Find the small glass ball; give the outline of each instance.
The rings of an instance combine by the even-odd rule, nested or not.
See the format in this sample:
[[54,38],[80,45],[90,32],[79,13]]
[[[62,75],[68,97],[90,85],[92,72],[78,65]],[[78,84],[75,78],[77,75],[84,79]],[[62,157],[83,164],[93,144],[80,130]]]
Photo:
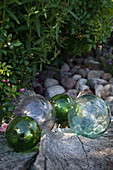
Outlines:
[[89,138],[93,139],[98,137],[102,134],[108,129],[111,119],[111,113],[109,108],[105,102],[100,98],[94,95],[88,94],[89,95],[84,95],[77,98],[76,99],[70,106],[68,114],[68,119],[69,125],[76,134],[79,135]]
[[73,101],[73,99],[69,96],[66,94],[59,94],[55,96],[50,100],[50,102],[53,106],[55,108],[56,114],[56,118],[58,118],[60,122],[68,121],[68,116],[67,118],[68,110],[70,105]]
[[25,116],[21,116],[14,118],[8,125],[6,129],[6,138],[8,145],[16,151],[21,152],[29,151],[30,150],[34,148],[40,140],[41,133],[40,130],[38,123],[33,119],[31,117]]
[[41,132],[43,130],[49,129],[50,131],[53,127],[55,123],[56,117],[55,110],[49,101],[44,98],[43,96],[39,95],[32,95],[34,96],[29,96],[23,99],[16,107],[14,111],[15,115],[15,117],[24,115],[27,116],[31,117],[36,120],[40,127]]

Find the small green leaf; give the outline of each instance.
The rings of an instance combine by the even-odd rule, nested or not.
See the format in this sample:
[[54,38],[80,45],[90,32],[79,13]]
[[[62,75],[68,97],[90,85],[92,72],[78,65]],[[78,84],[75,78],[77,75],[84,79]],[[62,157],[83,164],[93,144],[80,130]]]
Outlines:
[[40,64],[40,71],[42,71],[42,61]]
[[15,93],[17,90],[16,86],[13,86],[12,88],[12,92]]
[[58,35],[59,31],[59,27],[57,25],[56,30],[56,39],[58,43],[58,41],[59,33]]
[[22,43],[19,41],[13,41],[12,45],[16,46],[20,46]]
[[65,8],[67,12],[69,12],[75,19],[79,20],[79,19],[75,13],[69,9],[67,8]]
[[4,7],[3,2],[0,2],[0,9],[2,9]]
[[36,21],[36,30],[38,34],[39,38],[40,36],[40,21],[39,16]]
[[22,93],[18,92],[16,92],[16,95],[22,95]]
[[27,61],[24,62],[26,66],[27,65],[30,63]]
[[19,20],[18,19],[14,13],[8,9],[6,9],[6,10],[11,17],[19,24],[20,24]]
[[11,87],[8,86],[4,88],[6,89],[6,90],[10,92],[12,91]]
[[7,37],[7,31],[6,30],[2,30],[4,36]]
[[7,53],[5,50],[1,50],[1,51],[6,57]]
[[12,68],[12,66],[10,65],[5,66],[8,68]]
[[47,38],[49,38],[51,35],[51,33],[49,33],[43,36],[41,36],[43,37],[39,39],[35,42],[34,46],[35,45],[39,44]]
[[12,37],[12,34],[9,34],[8,37],[8,41],[11,41]]
[[18,71],[16,71],[16,74],[21,75],[22,73]]
[[6,102],[1,105],[3,106],[9,106],[9,102]]
[[2,67],[6,66],[6,62],[5,61],[2,65]]

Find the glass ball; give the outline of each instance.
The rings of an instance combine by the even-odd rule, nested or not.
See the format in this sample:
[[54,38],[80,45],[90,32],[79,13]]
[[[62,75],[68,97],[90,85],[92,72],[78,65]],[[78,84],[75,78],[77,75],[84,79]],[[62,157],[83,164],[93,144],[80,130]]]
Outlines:
[[67,121],[68,121],[67,114],[68,114],[68,110],[70,105],[73,101],[73,99],[69,96],[66,94],[59,94],[55,96],[50,100],[50,102],[53,106],[55,108],[56,114],[56,118],[58,118],[60,122]]
[[16,151],[21,152],[29,151],[30,150],[35,147],[40,140],[41,133],[40,130],[38,123],[33,119],[31,117],[25,116],[21,116],[14,118],[8,125],[6,129],[6,138],[8,145]]
[[78,135],[80,135],[89,138],[93,139],[98,137],[102,134],[108,129],[111,119],[111,113],[109,108],[105,102],[100,98],[94,95],[88,94],[89,95],[84,95],[77,98],[76,99],[70,106],[68,114],[68,120],[70,128]]
[[41,132],[43,130],[49,129],[50,131],[53,127],[55,123],[56,118],[55,111],[55,110],[49,101],[44,98],[43,96],[39,95],[32,95],[34,96],[29,96],[23,99],[16,107],[14,111],[15,115],[15,117],[23,115],[31,117],[36,120],[40,127]]

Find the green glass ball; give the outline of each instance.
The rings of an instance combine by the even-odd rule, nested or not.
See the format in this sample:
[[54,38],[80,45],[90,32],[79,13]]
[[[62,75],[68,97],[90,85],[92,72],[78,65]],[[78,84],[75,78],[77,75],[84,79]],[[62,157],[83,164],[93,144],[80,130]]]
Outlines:
[[60,122],[67,121],[68,121],[67,114],[68,114],[68,110],[70,105],[73,101],[73,99],[69,96],[66,94],[59,94],[55,96],[50,100],[50,102],[53,106],[55,108],[56,114],[56,118],[59,119]]
[[97,138],[103,134],[108,128],[110,124],[111,120],[111,113],[109,108],[105,102],[100,98],[94,95],[88,94],[89,95],[84,95],[77,98],[76,99],[70,106],[68,114],[68,119],[69,125],[74,132],[78,135],[80,135],[89,138],[93,139]]
[[8,145],[16,151],[21,152],[29,151],[30,150],[34,148],[40,140],[41,133],[40,130],[38,123],[32,118],[27,116],[20,116],[15,118],[8,124],[8,125],[6,129],[6,138]]

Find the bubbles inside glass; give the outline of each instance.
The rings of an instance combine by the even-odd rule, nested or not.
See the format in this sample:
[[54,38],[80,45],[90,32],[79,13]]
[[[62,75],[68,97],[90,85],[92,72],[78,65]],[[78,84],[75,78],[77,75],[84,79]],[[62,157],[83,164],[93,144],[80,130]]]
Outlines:
[[70,105],[68,115],[68,120],[70,128],[78,135],[93,139],[100,137],[108,128],[110,124],[111,120],[111,113],[109,108],[105,102],[104,101],[104,100],[94,95],[88,94],[76,98],[76,100]]

